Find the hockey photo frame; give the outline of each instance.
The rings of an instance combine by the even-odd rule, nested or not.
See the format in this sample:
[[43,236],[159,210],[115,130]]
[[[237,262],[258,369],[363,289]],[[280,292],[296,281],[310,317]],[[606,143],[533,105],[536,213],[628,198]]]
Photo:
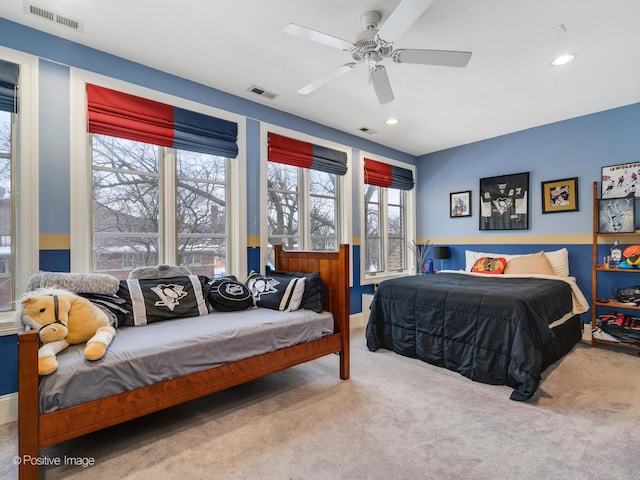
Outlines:
[[480,178],[480,211],[479,230],[525,230],[529,228],[529,172],[490,177]]
[[453,218],[462,217],[466,217],[471,216],[472,211],[471,208],[471,195],[472,193],[469,189],[468,191],[456,192],[450,193],[450,217]]
[[635,198],[631,196],[625,196],[627,197],[598,199],[598,233],[635,233]]
[[640,185],[637,185],[640,180],[640,162],[630,162],[632,163],[621,164],[602,167],[601,176],[601,198],[619,198],[629,196],[633,196],[640,199]]
[[542,214],[565,212],[574,211],[579,211],[578,181],[578,177],[541,182],[542,196]]

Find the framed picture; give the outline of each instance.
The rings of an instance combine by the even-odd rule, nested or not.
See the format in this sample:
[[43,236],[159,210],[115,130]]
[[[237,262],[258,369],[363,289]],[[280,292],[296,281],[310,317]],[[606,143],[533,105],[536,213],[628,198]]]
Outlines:
[[635,198],[630,196],[620,198],[600,199],[598,202],[598,233],[631,233],[635,232]]
[[481,210],[479,230],[513,230],[528,229],[529,225],[528,218],[528,206],[529,172],[513,174],[480,179],[480,206]]
[[542,214],[572,211],[579,211],[578,194],[578,177],[564,179],[544,182],[541,183],[542,189]]
[[461,192],[450,193],[450,217],[464,217],[471,216],[471,191],[465,191]]
[[601,180],[601,198],[617,198],[629,196],[640,198],[640,187],[637,188],[638,181],[640,180],[640,162],[624,164],[602,167]]

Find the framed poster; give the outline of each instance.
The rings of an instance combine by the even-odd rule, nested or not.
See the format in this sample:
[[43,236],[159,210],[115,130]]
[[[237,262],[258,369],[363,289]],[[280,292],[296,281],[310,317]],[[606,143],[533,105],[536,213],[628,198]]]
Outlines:
[[529,172],[513,174],[480,179],[480,206],[481,210],[479,230],[517,230],[529,228],[528,215]]
[[573,211],[578,211],[578,177],[564,179],[544,182],[541,183],[542,189],[542,214]]
[[601,180],[601,198],[617,198],[629,196],[640,198],[640,186],[637,186],[640,176],[640,162],[631,163],[602,167]]
[[598,202],[598,233],[631,233],[635,232],[635,197],[628,196],[621,198],[600,199]]
[[471,216],[471,191],[465,191],[461,192],[450,193],[450,217],[464,217]]

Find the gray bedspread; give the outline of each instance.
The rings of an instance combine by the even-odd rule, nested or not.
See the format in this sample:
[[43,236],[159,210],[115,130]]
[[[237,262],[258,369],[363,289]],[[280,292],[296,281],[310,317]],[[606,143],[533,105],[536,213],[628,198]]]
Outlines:
[[271,351],[317,339],[333,333],[333,317],[329,312],[318,313],[308,310],[284,312],[260,308],[224,313],[216,312],[202,316],[161,322],[139,327],[121,327],[103,359],[93,362],[85,360],[83,356],[84,345],[73,346],[58,355],[59,366],[56,372],[40,379],[40,412],[45,413],[185,375]]

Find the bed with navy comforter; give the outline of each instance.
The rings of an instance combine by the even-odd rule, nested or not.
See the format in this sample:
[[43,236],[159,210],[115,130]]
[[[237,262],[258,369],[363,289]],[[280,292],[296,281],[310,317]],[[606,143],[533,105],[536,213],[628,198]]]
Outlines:
[[366,339],[369,350],[385,349],[455,371],[474,381],[512,387],[511,400],[528,400],[539,386],[542,371],[549,365],[568,353],[581,338],[582,326],[579,316],[585,308],[574,304],[576,285],[565,279],[548,276],[531,276],[479,275],[450,271],[432,275],[410,276],[382,282],[375,293],[366,330]]

